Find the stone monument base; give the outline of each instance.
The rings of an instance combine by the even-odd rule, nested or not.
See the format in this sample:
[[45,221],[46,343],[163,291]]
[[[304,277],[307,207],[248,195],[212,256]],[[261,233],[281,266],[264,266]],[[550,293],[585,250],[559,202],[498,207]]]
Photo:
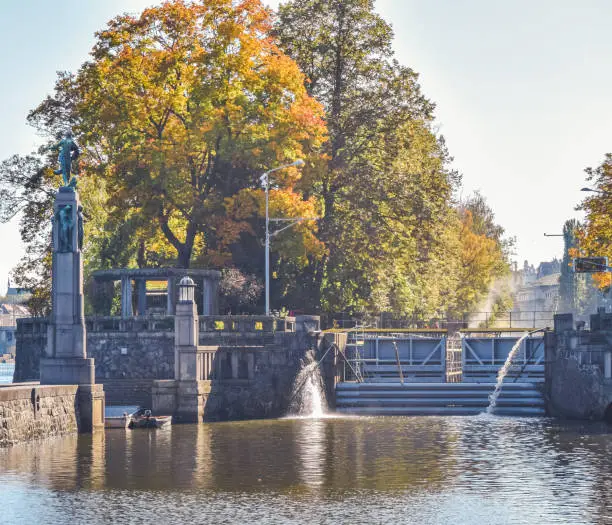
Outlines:
[[91,384],[87,385],[79,385],[76,400],[78,405],[77,416],[78,431],[81,433],[90,433],[99,430],[104,430],[105,399],[105,395],[102,384]]
[[41,384],[50,385],[67,385],[71,384],[84,385],[91,385],[95,384],[95,378],[94,359],[90,358],[41,358],[40,363],[40,380]]

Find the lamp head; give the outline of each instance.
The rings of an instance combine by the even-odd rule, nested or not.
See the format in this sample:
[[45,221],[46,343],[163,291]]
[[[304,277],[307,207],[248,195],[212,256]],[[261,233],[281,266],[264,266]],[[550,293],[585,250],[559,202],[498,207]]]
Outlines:
[[295,161],[291,164],[291,166],[295,166],[297,167],[305,165],[305,164],[304,160],[300,159],[299,159]]
[[591,188],[585,187],[584,187],[579,191],[586,192],[593,192],[596,191]]

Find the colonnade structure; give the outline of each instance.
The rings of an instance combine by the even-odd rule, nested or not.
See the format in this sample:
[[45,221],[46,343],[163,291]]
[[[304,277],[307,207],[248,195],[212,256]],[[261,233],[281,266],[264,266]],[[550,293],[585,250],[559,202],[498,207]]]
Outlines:
[[[190,277],[196,283],[196,287],[201,289],[201,298],[199,306],[200,315],[217,315],[219,310],[218,297],[218,290],[221,273],[215,270],[201,269],[157,268],[147,268],[143,269],[122,269],[100,270],[93,273],[94,280],[99,283],[121,281],[121,315],[124,319],[136,316],[140,317],[146,316],[148,311],[147,300],[147,281],[167,282],[165,312],[160,313],[167,315],[174,315],[176,310],[177,296],[177,284],[183,277]],[[134,287],[136,291],[136,309],[133,304]]]

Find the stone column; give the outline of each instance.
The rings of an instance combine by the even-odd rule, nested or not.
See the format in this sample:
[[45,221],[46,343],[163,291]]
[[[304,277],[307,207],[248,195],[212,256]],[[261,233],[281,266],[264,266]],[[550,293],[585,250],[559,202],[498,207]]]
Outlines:
[[[195,283],[188,277],[184,277],[179,284],[179,292],[180,300],[176,303],[175,324],[175,380],[171,382],[156,382],[153,389],[153,411],[158,412],[169,406],[173,406],[175,419],[180,422],[198,422],[203,420],[206,397],[210,391],[210,384],[202,379],[202,362],[198,358],[199,320],[194,295]],[[174,402],[170,401],[174,395]]]
[[199,335],[199,320],[195,301],[179,301],[176,306],[175,321],[175,379],[180,380],[198,380],[196,361],[196,357]]
[[211,281],[208,277],[204,277],[202,281],[202,315],[208,316],[209,315],[213,315],[212,310],[212,290]]
[[132,295],[132,282],[129,277],[125,275],[121,277],[121,292],[122,318],[126,319],[133,316]]
[[239,351],[235,350],[231,352],[231,363],[232,379],[238,379],[239,375],[239,359],[238,352]]
[[167,315],[175,315],[175,276],[169,276],[167,282]]
[[137,302],[138,312],[138,316],[146,316],[147,305],[146,284],[146,279],[138,279],[136,282],[138,300]]
[[212,295],[212,300],[211,305],[213,315],[219,315],[219,289],[220,273],[217,276],[211,279]]
[[218,289],[219,279],[214,277],[210,276],[208,277],[204,277],[202,283],[203,288],[202,299],[202,315],[218,315]]
[[52,307],[47,330],[47,345],[44,358],[40,360],[40,384],[45,385],[79,385],[77,396],[79,432],[88,432],[104,424],[104,394],[102,385],[95,385],[94,360],[86,357],[86,332],[84,318],[83,293],[83,268],[81,248],[82,240],[82,219],[79,210],[80,204],[78,195],[72,188],[62,187],[56,195],[52,228]]

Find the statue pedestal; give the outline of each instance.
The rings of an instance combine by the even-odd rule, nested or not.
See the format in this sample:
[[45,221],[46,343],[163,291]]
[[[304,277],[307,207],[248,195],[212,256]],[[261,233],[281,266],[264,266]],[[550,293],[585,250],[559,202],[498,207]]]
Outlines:
[[95,383],[94,359],[90,358],[43,358],[40,362],[40,378],[41,384],[58,385],[65,384],[89,385]]
[[40,376],[41,384],[79,384],[78,398],[79,430],[85,432],[104,424],[104,394],[102,385],[95,385],[94,359],[86,358],[86,332],[84,318],[83,289],[83,266],[81,249],[82,235],[82,220],[79,211],[80,205],[78,195],[73,189],[64,187],[57,193],[54,206],[53,229],[52,278],[52,310],[48,327],[45,357],[40,364]]

